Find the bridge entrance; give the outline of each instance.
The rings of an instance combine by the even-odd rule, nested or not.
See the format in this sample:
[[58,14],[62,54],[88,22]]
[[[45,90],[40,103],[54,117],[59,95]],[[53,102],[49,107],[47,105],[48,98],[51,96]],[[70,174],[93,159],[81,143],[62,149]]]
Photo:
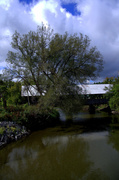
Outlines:
[[87,95],[89,96],[85,95],[84,96],[85,105],[97,105],[104,104],[108,104],[108,99],[103,95],[100,94],[96,95]]
[[[82,93],[81,93],[84,97],[84,99],[85,105],[89,105],[89,111],[90,113],[94,113],[95,111],[95,106],[98,105],[104,104],[108,104],[108,100],[105,95],[110,87],[113,85],[109,84],[92,84],[90,85],[80,85],[78,86],[82,89]],[[110,110],[110,108],[107,109]]]
[[102,104],[108,104],[108,99],[103,95],[100,94],[96,95],[84,95],[84,104],[89,106],[89,112],[91,113],[95,113],[95,109],[97,109],[95,107]]

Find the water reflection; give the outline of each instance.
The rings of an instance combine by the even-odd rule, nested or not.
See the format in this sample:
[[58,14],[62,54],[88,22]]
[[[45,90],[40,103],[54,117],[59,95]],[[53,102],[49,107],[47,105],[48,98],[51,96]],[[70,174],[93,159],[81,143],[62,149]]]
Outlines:
[[113,124],[111,131],[88,132],[84,133],[80,133],[81,126],[75,125],[74,129],[73,126],[65,128],[65,127],[50,128],[45,130],[32,133],[29,137],[16,143],[12,143],[0,151],[0,180],[26,180],[27,178],[30,180],[48,180],[52,179],[59,180],[90,180],[94,179],[99,180],[107,180],[105,179],[118,180],[119,178],[119,140],[119,129],[113,130],[114,126],[118,126],[113,119]]
[[[119,168],[118,170],[119,162],[119,152],[114,149],[112,145],[108,144],[109,139],[110,137],[110,133],[105,131],[105,132],[96,133],[92,133],[88,135],[86,134],[84,138],[87,139],[89,145],[89,149],[90,149],[88,153],[89,153],[90,158],[94,163],[92,168],[93,168],[95,172],[95,169],[101,170],[99,171],[102,172],[100,175],[102,178],[105,174],[105,177],[108,177],[108,179],[118,179],[119,177]],[[104,179],[103,177],[102,179]]]
[[112,119],[113,117],[113,116],[111,117],[111,115],[107,113],[103,112],[96,112],[95,114],[91,114],[87,111],[83,111],[78,113],[72,113],[72,111],[69,115],[69,113],[65,113],[63,110],[59,109],[59,112],[61,121],[65,121],[64,122],[69,120],[74,122],[78,121],[76,122],[81,122],[92,121],[94,119],[108,118],[109,121],[110,116]]
[[40,139],[39,138],[40,143],[40,145],[42,141],[43,146],[36,146],[33,142],[32,147],[26,143],[27,145],[23,145],[19,147],[15,148],[13,148],[11,152],[7,154],[7,163],[6,163],[1,167],[0,172],[0,178],[3,179],[24,179],[28,176],[31,179],[64,179],[71,179],[82,178],[90,168],[92,164],[93,163],[89,160],[87,152],[88,152],[88,144],[83,140],[73,136],[58,136],[56,137],[44,137]]
[[109,137],[108,143],[112,145],[115,150],[119,151],[119,130],[115,130],[117,131],[112,131]]

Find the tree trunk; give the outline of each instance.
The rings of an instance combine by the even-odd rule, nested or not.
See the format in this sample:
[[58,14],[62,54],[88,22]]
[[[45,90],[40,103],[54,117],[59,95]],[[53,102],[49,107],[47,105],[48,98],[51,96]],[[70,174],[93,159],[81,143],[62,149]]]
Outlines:
[[3,108],[6,109],[7,105],[7,103],[5,97],[2,98],[3,102]]

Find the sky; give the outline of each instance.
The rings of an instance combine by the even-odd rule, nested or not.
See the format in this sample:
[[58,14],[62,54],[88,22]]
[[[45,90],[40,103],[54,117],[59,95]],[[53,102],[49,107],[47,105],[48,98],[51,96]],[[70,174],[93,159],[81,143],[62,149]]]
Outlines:
[[103,56],[104,64],[104,69],[100,74],[100,78],[98,78],[98,81],[102,81],[107,77],[116,77],[119,73],[119,0],[0,0],[0,74],[2,69],[7,66],[5,60],[7,56],[8,51],[12,49],[10,44],[12,40],[12,36],[16,29],[21,34],[28,33],[30,30],[35,31],[37,28],[37,26],[42,24],[42,22],[45,24],[50,24],[51,28],[53,28],[55,32],[62,34],[66,32],[66,31],[71,34],[77,33],[81,33],[88,36],[91,40],[91,46],[96,46],[97,48]]

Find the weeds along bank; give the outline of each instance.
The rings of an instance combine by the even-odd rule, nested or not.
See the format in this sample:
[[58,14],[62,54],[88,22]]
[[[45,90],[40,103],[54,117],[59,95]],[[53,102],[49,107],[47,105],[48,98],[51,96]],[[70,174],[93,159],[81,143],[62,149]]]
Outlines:
[[29,135],[30,132],[48,127],[54,126],[59,123],[59,113],[55,110],[50,110],[40,111],[38,107],[36,106],[27,106],[25,107],[21,106],[13,107],[15,106],[10,106],[5,109],[0,109],[0,147],[4,145],[13,141],[15,141],[27,135]]

